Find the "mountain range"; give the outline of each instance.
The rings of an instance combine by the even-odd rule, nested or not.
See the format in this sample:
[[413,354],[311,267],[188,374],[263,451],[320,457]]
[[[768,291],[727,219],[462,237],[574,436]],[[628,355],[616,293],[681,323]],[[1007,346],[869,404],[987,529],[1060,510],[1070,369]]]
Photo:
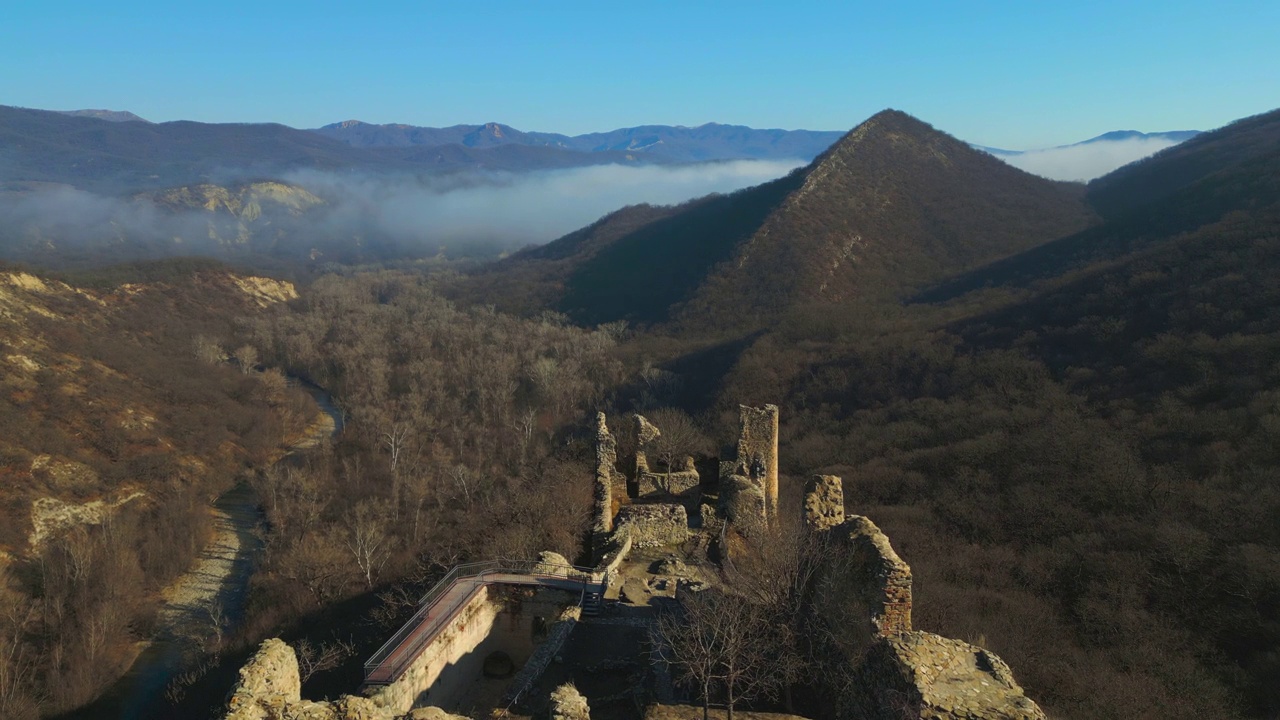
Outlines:
[[638,153],[680,162],[695,162],[730,159],[811,159],[822,152],[841,136],[843,132],[802,130],[756,129],[744,126],[709,123],[695,127],[650,125],[572,136],[554,133],[524,132],[503,124],[459,125],[443,128],[419,127],[400,124],[373,124],[352,120],[320,127],[313,132],[342,141],[355,147],[378,147],[433,146],[454,144],[476,148],[516,145],[550,147],[587,153],[612,152]]

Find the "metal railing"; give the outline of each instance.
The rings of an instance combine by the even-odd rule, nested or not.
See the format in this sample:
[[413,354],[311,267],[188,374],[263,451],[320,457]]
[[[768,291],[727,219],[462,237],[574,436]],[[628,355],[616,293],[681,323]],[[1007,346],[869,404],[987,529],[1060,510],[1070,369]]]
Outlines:
[[[452,619],[457,610],[470,601],[479,587],[496,582],[555,585],[561,582],[581,587],[584,597],[589,587],[602,585],[601,579],[589,568],[533,561],[495,560],[457,565],[419,599],[417,612],[364,664],[365,683],[371,685],[390,684],[398,679],[431,641],[439,628]],[[440,603],[455,586],[465,588],[447,603]],[[497,578],[504,575],[517,575],[529,580]],[[400,655],[396,663],[388,664],[393,655]]]

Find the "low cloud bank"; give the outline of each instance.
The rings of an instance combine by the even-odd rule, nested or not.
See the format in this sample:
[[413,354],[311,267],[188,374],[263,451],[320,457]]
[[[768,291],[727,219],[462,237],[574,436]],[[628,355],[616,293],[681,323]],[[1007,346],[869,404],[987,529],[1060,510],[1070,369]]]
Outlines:
[[1124,165],[1149,156],[1179,143],[1165,138],[1137,138],[1117,141],[1097,141],[1061,147],[1027,151],[1013,155],[997,154],[996,156],[1013,166],[1034,174],[1055,180],[1086,181],[1102,176]]
[[429,255],[444,247],[449,255],[486,253],[550,241],[628,204],[674,204],[715,192],[729,192],[777,178],[802,164],[798,161],[735,161],[671,167],[610,165],[525,173],[475,172],[428,178],[307,171],[286,173],[280,179],[317,195],[326,203],[298,212],[262,199],[260,215],[242,218],[196,208],[181,211],[163,207],[145,196],[114,198],[65,187],[40,187],[0,192],[0,255],[13,259],[51,260],[74,252],[118,260],[182,254],[310,256],[317,246],[326,259],[368,260]]
[[727,193],[779,177],[804,163],[797,161],[733,161],[674,167],[609,165],[518,174],[488,173],[422,181],[406,181],[382,176],[352,176],[302,171],[285,176],[287,181],[306,188],[329,201],[332,207],[331,223],[342,228],[376,227],[396,238],[423,240],[432,243],[500,242],[511,247],[547,242],[584,226],[623,206],[642,203],[674,204],[711,193]]

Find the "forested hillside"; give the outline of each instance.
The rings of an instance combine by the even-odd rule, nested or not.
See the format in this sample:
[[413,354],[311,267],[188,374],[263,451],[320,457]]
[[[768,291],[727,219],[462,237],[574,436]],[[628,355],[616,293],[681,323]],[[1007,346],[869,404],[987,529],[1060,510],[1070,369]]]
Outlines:
[[[1096,218],[1085,203],[1083,186],[1048,181],[1019,171],[903,113],[887,110],[859,125],[809,166],[775,181],[725,196],[714,196],[691,202],[638,225],[631,225],[632,211],[536,249],[525,251],[482,273],[467,295],[495,303],[509,302],[510,293],[549,304],[578,321],[590,324],[620,320],[649,325],[678,321],[690,329],[713,332],[762,326],[776,321],[787,308],[808,303],[830,303],[853,297],[894,297],[903,292],[1085,228]],[[585,232],[591,237],[590,252],[579,251]]]
[[230,343],[236,315],[249,317],[294,292],[288,283],[236,275],[210,262],[170,262],[69,279],[74,285],[11,266],[0,270],[0,479],[0,717],[27,717],[71,709],[91,699],[128,669],[138,650],[136,643],[149,637],[158,603],[157,590],[187,569],[210,535],[208,500],[231,487],[245,465],[267,463],[315,417],[317,407],[277,372],[257,373],[250,352]]
[[1180,147],[1099,182],[1097,192],[1111,192],[1129,174],[1173,175],[1180,166],[1195,165],[1202,177],[1145,204],[1105,211],[1116,219],[1096,229],[1011,259],[965,279],[975,290],[964,295],[953,286],[922,296],[945,304],[852,303],[799,309],[745,350],[722,384],[713,416],[730,423],[737,404],[782,398],[785,468],[797,476],[819,469],[845,475],[848,506],[877,520],[915,571],[918,625],[944,634],[980,640],[1012,664],[1028,691],[1053,715],[1090,718],[1274,716],[1280,709],[1275,678],[1280,675],[1280,490],[1275,483],[1280,422],[1280,313],[1280,225],[1274,144],[1262,129],[1274,115],[1233,125],[1196,141],[1208,156]]

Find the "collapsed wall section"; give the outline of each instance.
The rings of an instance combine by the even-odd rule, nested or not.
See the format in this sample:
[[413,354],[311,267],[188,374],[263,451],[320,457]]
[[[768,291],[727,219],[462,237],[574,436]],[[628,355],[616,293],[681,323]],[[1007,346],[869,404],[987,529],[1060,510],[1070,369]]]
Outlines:
[[874,635],[886,636],[911,630],[912,576],[910,567],[899,557],[882,531],[869,518],[854,515],[832,531],[845,543],[849,551],[844,561],[854,573],[856,580],[851,585],[870,612],[870,621]]

